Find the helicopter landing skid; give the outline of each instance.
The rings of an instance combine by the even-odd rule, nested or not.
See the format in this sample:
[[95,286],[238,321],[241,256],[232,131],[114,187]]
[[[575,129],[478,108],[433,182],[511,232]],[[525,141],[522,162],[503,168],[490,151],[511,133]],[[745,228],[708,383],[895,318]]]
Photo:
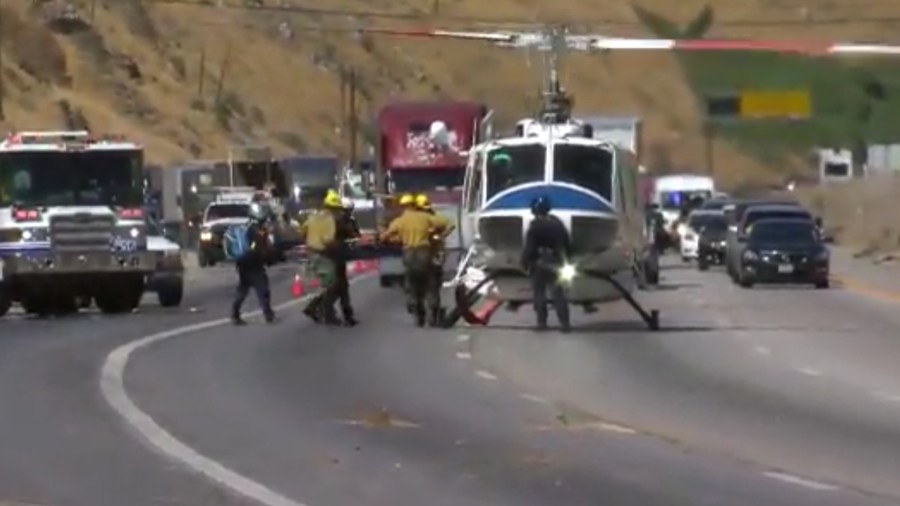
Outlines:
[[458,284],[454,289],[454,295],[456,306],[450,312],[445,315],[442,323],[444,328],[452,328],[460,319],[464,319],[469,325],[476,325],[485,326],[488,322],[486,318],[480,318],[471,310],[480,297],[479,291],[489,283],[493,281],[493,277],[489,275],[478,283],[472,289],[468,289],[462,284]]
[[646,310],[622,284],[612,276],[596,273],[588,273],[589,276],[601,279],[608,282],[618,291],[619,291],[625,300],[638,314],[650,330],[655,331],[660,330],[659,315],[659,311],[655,309]]

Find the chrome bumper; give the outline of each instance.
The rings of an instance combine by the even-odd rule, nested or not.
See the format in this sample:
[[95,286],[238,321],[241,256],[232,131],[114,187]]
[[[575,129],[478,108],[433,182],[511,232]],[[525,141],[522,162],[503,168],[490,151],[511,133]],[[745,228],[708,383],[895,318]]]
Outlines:
[[151,252],[118,253],[96,252],[49,252],[44,252],[2,256],[2,268],[4,277],[31,275],[82,274],[148,273],[153,272],[157,264],[157,253]]

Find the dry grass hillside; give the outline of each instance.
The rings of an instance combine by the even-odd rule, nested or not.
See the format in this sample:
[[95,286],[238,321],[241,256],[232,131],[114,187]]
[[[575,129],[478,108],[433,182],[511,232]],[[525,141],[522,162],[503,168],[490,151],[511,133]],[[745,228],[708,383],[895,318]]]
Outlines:
[[[288,0],[195,0],[199,5],[130,0],[8,0],[2,3],[2,36],[5,126],[18,129],[87,126],[94,130],[123,132],[144,140],[150,160],[164,164],[187,159],[224,157],[228,144],[252,139],[270,144],[278,151],[332,151],[340,149],[338,65],[353,65],[360,74],[364,116],[392,97],[469,96],[492,103],[507,121],[531,109],[539,82],[536,54],[531,68],[525,54],[474,43],[357,36],[346,32],[311,30],[313,26],[354,27],[390,22],[347,16],[328,16],[252,10],[254,5],[301,5],[318,8],[416,13],[422,20],[390,23],[414,27],[428,22],[443,26],[462,26],[449,17],[534,20],[551,18],[575,21],[614,34],[647,35],[627,3],[610,0],[490,0],[340,0],[312,3]],[[617,54],[572,57],[566,62],[565,85],[576,94],[578,112],[636,114],[646,117],[646,142],[655,164],[689,168],[706,165],[697,104],[681,64],[670,54]],[[713,35],[804,37],[875,37],[892,34],[890,24],[819,23],[815,20],[857,16],[875,17],[900,14],[900,0],[717,0]],[[714,159],[724,181],[733,183],[778,175],[725,141],[716,140]],[[640,6],[680,22],[686,22],[704,6],[699,0],[639,0]],[[802,24],[779,29],[727,25],[748,20],[792,20]],[[220,7],[216,4],[251,7],[247,9]]]

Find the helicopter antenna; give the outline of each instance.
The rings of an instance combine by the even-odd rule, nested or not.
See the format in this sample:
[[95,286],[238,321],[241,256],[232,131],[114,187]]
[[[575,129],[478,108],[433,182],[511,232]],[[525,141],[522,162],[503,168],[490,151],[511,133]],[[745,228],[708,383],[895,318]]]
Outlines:
[[550,124],[561,124],[570,120],[574,99],[564,91],[560,83],[560,67],[563,54],[567,47],[566,35],[568,30],[564,25],[548,26],[545,33],[546,40],[550,43],[547,51],[545,61],[545,89],[542,94],[542,103],[540,113],[540,118],[542,122]]

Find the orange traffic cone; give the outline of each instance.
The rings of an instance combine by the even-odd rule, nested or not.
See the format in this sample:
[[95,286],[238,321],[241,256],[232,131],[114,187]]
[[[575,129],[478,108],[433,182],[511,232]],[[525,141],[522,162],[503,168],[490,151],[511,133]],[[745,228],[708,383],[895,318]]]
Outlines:
[[291,287],[291,291],[293,298],[301,298],[304,293],[304,288],[302,280],[299,274],[295,274],[295,276]]

